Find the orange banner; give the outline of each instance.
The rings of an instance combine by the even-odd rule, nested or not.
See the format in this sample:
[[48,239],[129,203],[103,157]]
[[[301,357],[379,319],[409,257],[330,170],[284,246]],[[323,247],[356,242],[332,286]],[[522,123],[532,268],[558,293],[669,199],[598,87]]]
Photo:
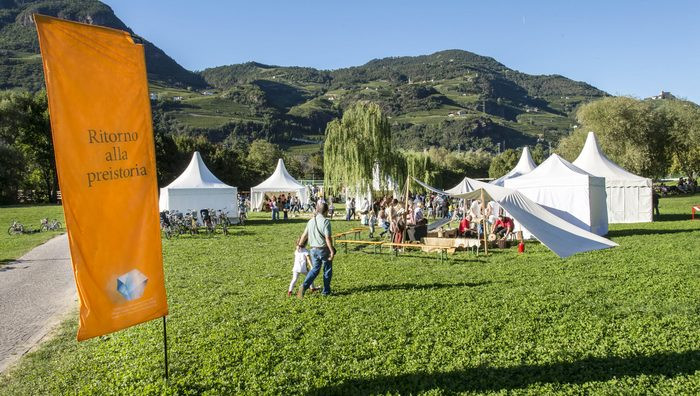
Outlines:
[[143,45],[135,44],[128,32],[84,24],[34,14],[38,32],[46,82],[56,161],[74,272],[80,300],[80,325],[77,337],[82,340],[109,333],[168,314],[164,280],[159,222],[155,156],[145,59]]

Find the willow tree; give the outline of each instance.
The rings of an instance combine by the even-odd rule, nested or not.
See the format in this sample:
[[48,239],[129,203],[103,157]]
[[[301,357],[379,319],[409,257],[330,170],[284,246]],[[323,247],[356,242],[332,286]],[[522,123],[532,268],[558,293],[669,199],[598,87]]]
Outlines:
[[340,120],[336,119],[330,122],[326,127],[324,148],[324,187],[328,193],[337,194],[344,188],[353,189],[360,193],[367,193],[372,186],[374,169],[378,166],[380,189],[386,189],[387,176],[395,176],[395,170],[399,167],[400,157],[392,151],[390,126],[388,120],[382,113],[378,105],[374,103],[362,101],[354,104],[347,109]]

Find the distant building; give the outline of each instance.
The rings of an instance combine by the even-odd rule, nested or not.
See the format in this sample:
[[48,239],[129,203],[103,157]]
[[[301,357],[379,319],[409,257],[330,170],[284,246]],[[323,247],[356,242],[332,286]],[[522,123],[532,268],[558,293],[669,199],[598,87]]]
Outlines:
[[158,94],[153,92],[149,93],[150,100],[154,100],[154,101],[158,99]]
[[203,90],[202,95],[209,96],[215,95],[214,94],[214,92],[210,91],[204,91]]
[[181,96],[177,96],[173,97],[174,102],[175,101],[179,101],[183,100],[183,97]]
[[467,114],[466,110],[460,110],[458,111],[457,111],[456,115],[461,116],[465,115]]
[[670,93],[671,92],[662,91],[661,92],[659,95],[653,96],[651,98],[652,100],[669,99],[675,99],[675,96]]

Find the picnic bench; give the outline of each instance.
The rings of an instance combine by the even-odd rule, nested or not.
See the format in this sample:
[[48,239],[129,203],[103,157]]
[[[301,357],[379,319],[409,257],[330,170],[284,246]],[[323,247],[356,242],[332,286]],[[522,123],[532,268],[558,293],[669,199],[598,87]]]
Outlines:
[[366,245],[373,246],[376,254],[378,250],[380,254],[381,252],[382,245],[386,242],[380,241],[354,240],[340,239],[335,241],[336,244],[343,244],[345,253],[349,252],[348,251],[348,244],[359,245]]
[[353,235],[354,239],[359,239],[360,236],[362,231],[368,230],[368,228],[366,227],[355,227],[347,231],[336,234],[333,235],[333,238],[338,238],[343,237],[347,235]]
[[[426,252],[435,251],[439,253],[439,259],[442,261],[448,258],[448,253],[454,253],[455,248],[451,247],[431,245],[418,244],[406,243],[397,243],[385,242],[382,246],[397,248],[418,248]],[[395,256],[398,256],[398,249],[395,249],[394,252]]]
[[691,219],[693,220],[695,219],[695,215],[696,211],[700,211],[700,205],[695,205],[697,206],[693,206],[692,209]]

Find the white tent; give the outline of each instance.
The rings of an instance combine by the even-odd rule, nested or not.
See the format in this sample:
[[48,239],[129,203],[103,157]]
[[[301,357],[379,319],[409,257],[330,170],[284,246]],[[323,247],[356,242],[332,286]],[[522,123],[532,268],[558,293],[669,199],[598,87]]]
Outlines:
[[237,197],[237,188],[224,184],[206,167],[199,152],[195,152],[190,163],[182,174],[167,186],[160,189],[159,207],[161,211],[167,210],[184,212],[190,210],[212,209],[225,211],[230,218],[237,219],[239,215]]
[[549,158],[532,171],[525,175],[505,180],[505,187],[517,190],[563,219],[586,230],[598,235],[605,235],[608,231],[608,224],[606,203],[605,178],[594,176],[582,170],[555,154],[552,154]]
[[512,178],[518,177],[526,174],[532,171],[537,167],[531,156],[529,149],[526,145],[523,149],[521,156],[518,163],[516,165],[512,170],[503,176],[489,183],[494,184],[500,186],[504,186],[505,180]]
[[457,198],[472,199],[481,199],[483,190],[484,201],[494,200],[505,209],[514,220],[529,230],[531,234],[561,258],[565,258],[577,253],[608,248],[619,245],[607,239],[582,229],[562,219],[536,203],[518,191],[471,179],[465,178],[462,184],[465,191],[461,193],[453,194],[438,190],[418,181],[422,185],[431,190]]
[[264,200],[266,194],[278,196],[285,193],[288,196],[298,196],[303,206],[308,203],[308,197],[307,188],[292,177],[287,170],[281,157],[278,161],[276,169],[270,177],[255,187],[251,188],[251,205],[254,210],[260,210],[263,206]]
[[613,162],[604,155],[593,132],[589,132],[586,142],[580,154],[572,164],[593,175],[605,178],[605,182],[607,197],[608,222],[615,223],[651,222],[653,218],[652,207],[652,180],[632,174]]

